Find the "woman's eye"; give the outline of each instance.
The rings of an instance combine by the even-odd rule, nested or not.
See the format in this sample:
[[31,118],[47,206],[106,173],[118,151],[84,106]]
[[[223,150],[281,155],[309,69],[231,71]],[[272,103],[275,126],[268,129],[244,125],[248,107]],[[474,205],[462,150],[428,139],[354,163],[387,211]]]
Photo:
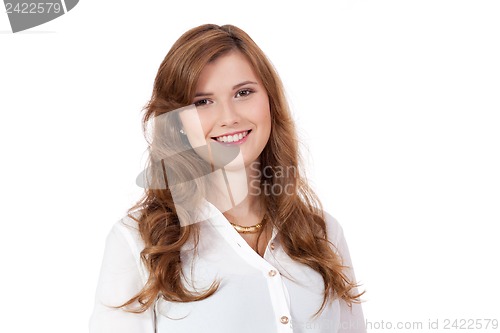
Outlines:
[[252,92],[253,94],[253,90],[249,89],[243,89],[239,91],[238,91],[236,95],[236,97],[245,97],[251,94]]
[[201,99],[203,100],[199,100],[195,102],[194,103],[195,106],[203,106],[209,104],[209,100],[207,99]]

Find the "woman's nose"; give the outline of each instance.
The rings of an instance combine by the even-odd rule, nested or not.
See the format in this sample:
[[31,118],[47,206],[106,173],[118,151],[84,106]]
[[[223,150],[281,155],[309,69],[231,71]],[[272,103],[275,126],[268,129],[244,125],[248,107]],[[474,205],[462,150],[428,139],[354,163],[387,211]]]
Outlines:
[[220,126],[230,126],[239,123],[240,119],[240,118],[237,111],[235,106],[229,103],[222,103],[220,106],[219,116],[219,120],[218,122]]

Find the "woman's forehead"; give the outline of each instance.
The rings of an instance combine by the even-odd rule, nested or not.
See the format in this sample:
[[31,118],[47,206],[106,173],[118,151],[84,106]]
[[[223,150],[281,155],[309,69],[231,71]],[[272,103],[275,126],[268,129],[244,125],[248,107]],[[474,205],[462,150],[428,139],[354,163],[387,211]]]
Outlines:
[[244,82],[250,82],[259,83],[259,79],[247,58],[240,51],[232,51],[217,58],[205,66],[201,73],[197,83],[197,92],[208,93],[214,93],[210,90],[233,90],[238,85]]

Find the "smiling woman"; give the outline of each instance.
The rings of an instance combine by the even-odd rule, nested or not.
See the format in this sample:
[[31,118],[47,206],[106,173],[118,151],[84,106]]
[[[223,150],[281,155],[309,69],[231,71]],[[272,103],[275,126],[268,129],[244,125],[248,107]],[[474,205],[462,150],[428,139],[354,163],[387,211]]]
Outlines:
[[300,173],[297,138],[279,77],[264,54],[247,34],[235,26],[204,25],[186,32],[172,47],[159,68],[151,99],[145,110],[144,125],[151,130],[149,170],[144,198],[129,210],[128,216],[116,223],[108,238],[90,327],[92,332],[305,332],[365,332],[358,290],[347,246],[340,226],[336,220],[322,210],[320,203]]
[[[211,62],[202,70],[196,86],[196,92],[193,104],[197,106],[198,114],[202,127],[203,140],[213,140],[230,145],[238,145],[244,159],[245,167],[257,161],[269,139],[271,128],[271,119],[269,101],[266,91],[261,81],[255,73],[246,57],[239,51],[235,50],[221,56]],[[191,131],[187,131],[189,139]]]

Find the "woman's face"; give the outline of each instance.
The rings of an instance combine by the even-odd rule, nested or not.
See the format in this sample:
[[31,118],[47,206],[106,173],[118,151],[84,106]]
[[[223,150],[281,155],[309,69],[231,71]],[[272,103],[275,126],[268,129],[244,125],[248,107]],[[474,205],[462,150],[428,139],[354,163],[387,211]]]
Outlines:
[[233,152],[239,148],[241,158],[237,160],[248,166],[258,159],[270,137],[271,125],[270,109],[268,95],[260,79],[253,70],[251,65],[242,53],[236,51],[232,51],[207,64],[202,71],[196,86],[196,95],[192,102],[197,109],[192,108],[190,112],[184,112],[180,114],[184,129],[192,146],[197,147],[207,145],[217,149],[211,150],[220,152],[230,148]]

